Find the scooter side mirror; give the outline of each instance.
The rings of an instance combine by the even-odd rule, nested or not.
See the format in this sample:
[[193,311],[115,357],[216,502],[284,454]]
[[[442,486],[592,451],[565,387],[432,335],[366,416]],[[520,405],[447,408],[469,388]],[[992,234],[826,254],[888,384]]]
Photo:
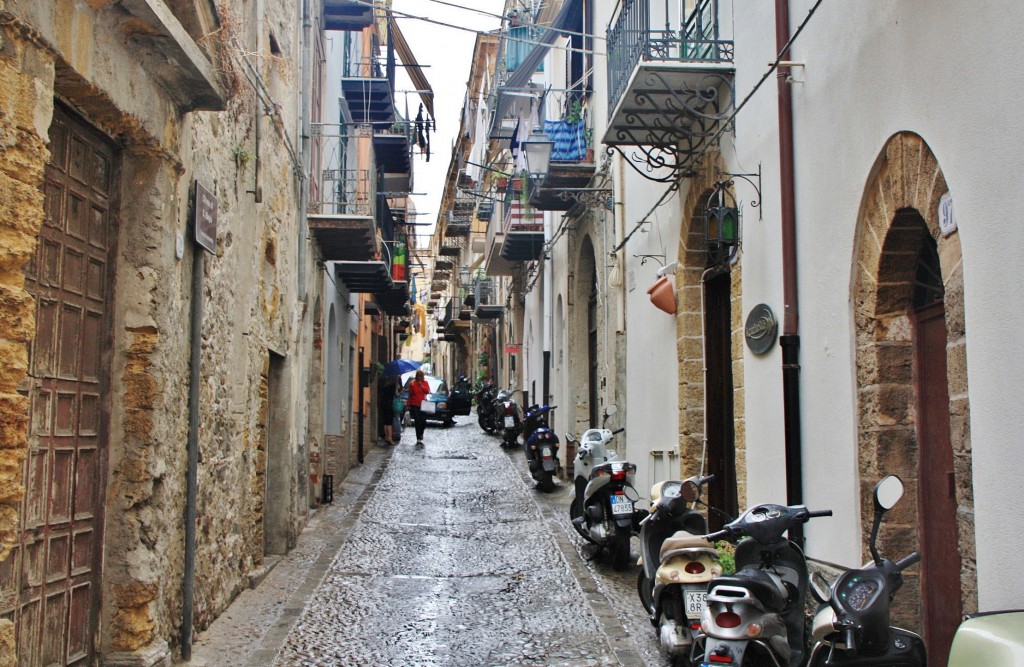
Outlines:
[[617,413],[617,406],[614,404],[610,404],[605,409],[603,418],[602,423],[602,427],[609,418]]
[[874,492],[874,496],[876,509],[884,511],[890,510],[897,504],[904,494],[904,486],[900,478],[894,475],[891,475],[884,478],[875,485]]
[[682,484],[679,494],[686,502],[694,502],[700,499],[700,487],[691,479],[687,479]]
[[566,433],[564,437],[564,440],[568,443],[576,443],[577,441],[575,437],[574,437],[572,433]]

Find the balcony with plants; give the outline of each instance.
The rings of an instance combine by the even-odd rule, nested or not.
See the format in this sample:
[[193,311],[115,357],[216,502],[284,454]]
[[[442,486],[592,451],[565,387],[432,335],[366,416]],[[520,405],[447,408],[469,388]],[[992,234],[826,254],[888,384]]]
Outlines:
[[570,194],[587,188],[595,174],[596,167],[594,154],[593,121],[589,109],[590,92],[583,90],[570,90],[563,92],[549,92],[545,97],[545,107],[554,111],[555,119],[544,120],[543,127],[536,127],[527,141],[550,142],[550,153],[546,165],[539,166],[540,174],[531,163],[528,199],[529,205],[541,211],[568,211],[576,201]]
[[[646,167],[668,166],[673,173],[651,180],[671,180],[688,174],[725,128],[734,102],[734,45],[725,30],[732,23],[721,14],[731,6],[716,0],[698,0],[681,5],[661,0],[620,0],[607,34],[609,121],[602,143],[619,150],[624,146],[639,147]],[[687,13],[680,14],[680,6],[687,8]]]

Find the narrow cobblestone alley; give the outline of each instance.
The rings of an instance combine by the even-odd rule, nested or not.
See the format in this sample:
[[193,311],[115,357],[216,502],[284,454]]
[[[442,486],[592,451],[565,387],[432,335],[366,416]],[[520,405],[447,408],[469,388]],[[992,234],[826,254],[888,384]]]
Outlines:
[[364,465],[354,469],[342,483],[333,502],[313,518],[294,551],[283,559],[257,588],[246,591],[212,627],[198,637],[191,664],[203,666],[235,665],[288,667],[300,665],[663,665],[649,624],[635,596],[636,566],[617,573],[599,560],[586,561],[592,555],[568,523],[569,484],[561,484],[552,495],[537,492],[527,474],[521,448],[505,451],[472,420],[466,419],[451,429],[428,428],[425,448],[415,448],[408,431],[396,448],[373,447]]

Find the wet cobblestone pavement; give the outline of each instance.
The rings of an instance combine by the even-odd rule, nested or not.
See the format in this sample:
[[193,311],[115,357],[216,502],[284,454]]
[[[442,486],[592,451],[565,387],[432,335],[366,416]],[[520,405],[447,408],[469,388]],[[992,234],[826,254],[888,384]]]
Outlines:
[[268,667],[354,665],[440,665],[461,666],[550,665],[578,667],[613,665],[660,667],[669,663],[658,651],[653,630],[635,594],[636,565],[617,573],[596,557],[568,523],[569,484],[562,482],[551,495],[534,490],[521,449],[502,450],[498,438],[483,433],[472,418],[463,418],[453,429],[428,428],[423,449],[414,447],[410,432],[396,448],[373,447],[362,466],[352,470],[336,491],[334,503],[320,510],[310,521],[295,550],[280,560],[259,586],[242,594],[211,628],[197,636],[191,664],[206,667],[237,665]]

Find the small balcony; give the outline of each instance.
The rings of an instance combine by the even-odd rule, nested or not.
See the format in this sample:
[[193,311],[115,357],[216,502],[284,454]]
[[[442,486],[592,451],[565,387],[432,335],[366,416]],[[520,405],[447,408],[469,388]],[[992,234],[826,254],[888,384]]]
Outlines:
[[500,255],[506,260],[518,262],[537,260],[541,255],[544,245],[544,225],[543,214],[536,210],[517,201],[513,201],[509,205],[504,223],[504,240]]
[[490,279],[481,279],[476,281],[474,288],[475,298],[474,316],[478,319],[496,319],[502,317],[504,310],[504,306],[497,302],[498,295],[494,281]]
[[384,66],[379,57],[374,55],[366,60],[347,63],[341,81],[341,89],[353,121],[357,124],[371,124],[375,126],[387,126],[397,117],[394,103],[393,82],[387,77]]
[[391,196],[397,196],[412,191],[412,125],[404,120],[397,120],[390,125],[374,124],[373,145],[377,164],[383,174],[381,187]]
[[314,125],[313,129],[312,146],[314,180],[310,186],[310,199],[308,207],[309,230],[324,261],[364,261],[372,259],[378,252],[376,237],[377,233],[376,179],[373,169],[349,169],[331,157],[340,154],[345,140],[338,126]]
[[649,0],[620,0],[617,17],[608,30],[608,61],[609,121],[603,142],[610,146],[641,146],[666,149],[677,156],[677,167],[693,166],[707,149],[727,118],[734,102],[733,42],[722,35],[719,10],[727,6],[717,0],[698,0],[687,16],[679,17],[677,5]]
[[470,197],[457,197],[447,215],[447,223],[445,227],[445,233],[446,237],[458,236],[463,237],[470,234],[476,204],[476,200]]
[[440,256],[451,257],[458,257],[465,247],[466,243],[465,238],[459,237],[448,237],[443,240],[438,251]]
[[323,29],[334,31],[359,31],[373,24],[375,8],[369,5],[378,5],[376,1],[371,3],[363,2],[355,2],[351,0],[323,0]]

